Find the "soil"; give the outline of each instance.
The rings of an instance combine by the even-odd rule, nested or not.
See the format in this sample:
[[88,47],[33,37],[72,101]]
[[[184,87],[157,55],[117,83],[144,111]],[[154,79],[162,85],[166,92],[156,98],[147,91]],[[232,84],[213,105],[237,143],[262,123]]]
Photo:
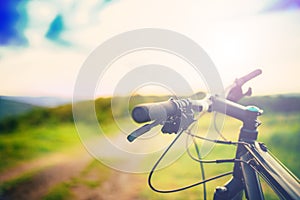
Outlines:
[[[93,159],[84,149],[76,156],[57,155],[53,155],[47,158],[40,159],[25,163],[1,173],[0,174],[0,183],[6,182],[26,173],[35,171],[33,177],[28,180],[22,182],[4,192],[0,193],[0,200],[14,200],[31,199],[29,200],[42,199],[49,191],[49,190],[58,184],[68,182],[73,178],[80,176],[80,173]],[[140,200],[139,193],[141,189],[141,184],[145,185],[146,184],[145,180],[142,180],[140,176],[132,174],[119,172],[120,171],[111,170],[110,177],[97,187],[89,187],[83,184],[79,184],[71,187],[71,191],[74,195],[74,199],[91,200],[103,200],[101,199],[110,200],[118,199],[129,200]],[[93,177],[93,174],[89,174],[90,177]]]

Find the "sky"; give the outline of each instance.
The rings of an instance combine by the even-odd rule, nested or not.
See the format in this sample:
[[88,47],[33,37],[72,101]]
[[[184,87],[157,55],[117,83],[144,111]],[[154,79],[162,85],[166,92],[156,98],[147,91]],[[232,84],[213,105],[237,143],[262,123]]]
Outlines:
[[[79,70],[91,52],[99,45],[115,35],[128,31],[141,28],[158,28],[171,30],[183,34],[198,43],[208,54],[215,64],[223,81],[224,86],[228,85],[237,78],[257,68],[263,69],[263,74],[249,83],[256,95],[273,94],[299,93],[300,89],[300,19],[300,0],[247,0],[243,1],[235,0],[218,1],[190,0],[142,0],[49,0],[45,1],[37,0],[10,0],[8,1],[0,1],[0,95],[19,96],[50,96],[71,97]],[[162,54],[158,55],[154,52],[146,54],[141,53],[122,59],[115,63],[115,70],[121,74],[126,73],[124,65],[140,65],[155,61],[156,64],[166,64],[175,68],[183,69],[184,64],[177,58]],[[109,94],[118,80],[108,75],[102,94]],[[187,71],[183,71],[187,77],[190,77]],[[102,95],[101,91],[98,95]]]

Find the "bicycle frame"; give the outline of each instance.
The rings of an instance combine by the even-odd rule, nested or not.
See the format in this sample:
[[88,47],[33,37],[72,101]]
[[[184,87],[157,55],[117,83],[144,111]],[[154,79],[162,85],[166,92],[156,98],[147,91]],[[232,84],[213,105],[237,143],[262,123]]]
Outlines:
[[264,199],[263,193],[258,175],[259,174],[271,187],[281,199],[299,199],[300,197],[299,182],[292,173],[287,170],[282,164],[269,154],[265,145],[256,141],[258,133],[257,128],[260,124],[257,118],[262,113],[257,107],[246,107],[227,100],[223,100],[216,98],[212,98],[213,104],[212,110],[226,114],[243,122],[243,126],[240,130],[239,138],[239,142],[236,153],[236,159],[241,162],[235,162],[233,173],[233,176],[230,181],[226,183],[223,187],[217,187],[214,196],[214,200],[231,199],[237,200],[242,199],[242,192],[245,191],[246,198],[249,200],[260,200]]

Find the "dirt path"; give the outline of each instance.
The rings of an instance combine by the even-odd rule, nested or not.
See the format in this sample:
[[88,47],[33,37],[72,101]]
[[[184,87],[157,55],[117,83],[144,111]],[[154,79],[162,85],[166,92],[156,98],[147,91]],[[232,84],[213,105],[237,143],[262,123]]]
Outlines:
[[[42,158],[37,159],[21,164],[18,165],[12,168],[10,168],[0,173],[0,183],[6,182],[6,181],[14,179],[20,176],[25,173],[45,168],[57,165],[66,162],[70,162],[75,158],[73,158],[69,155],[64,154],[60,153],[56,153],[44,157]],[[80,154],[80,158],[82,156],[88,157],[88,155],[89,154],[85,155],[83,148],[81,150],[77,150],[78,152],[76,153]]]
[[57,184],[68,180],[72,177],[75,176],[90,162],[91,158],[88,154],[81,153],[79,157],[75,158],[60,155],[54,155],[52,158],[55,163],[48,164],[51,162],[43,159],[41,160],[33,161],[32,163],[24,164],[19,168],[21,170],[17,171],[16,168],[1,175],[2,180],[6,181],[22,175],[28,173],[32,172],[34,174],[27,180],[22,181],[18,184],[9,189],[4,194],[0,195],[0,199],[7,199],[11,200],[18,199],[39,199],[43,196],[48,192],[50,188]]
[[76,198],[82,200],[120,200],[118,199],[127,200],[143,200],[139,195],[142,187],[141,188],[142,184],[146,184],[145,180],[141,176],[115,171],[114,170],[109,179],[102,184],[98,187],[94,188],[90,188],[83,185],[77,186],[72,189],[73,194],[75,194]]
[[140,198],[139,193],[141,190],[141,186],[142,184],[146,184],[146,181],[139,176],[125,173],[115,173],[111,178],[109,181],[107,181],[99,191],[102,198],[102,199],[111,200],[119,199],[128,200],[141,200],[141,196]]
[[[0,174],[0,183],[3,183],[7,181],[12,180],[25,174],[32,172],[33,174],[28,180],[24,180],[5,191],[0,191],[0,200],[13,200],[32,199],[30,200],[40,199],[48,193],[51,188],[61,183],[68,183],[74,178],[79,177],[81,172],[94,160],[82,146],[82,149],[76,152],[76,156],[63,154],[56,154],[46,158],[35,160],[8,170]],[[91,199],[100,200],[104,199],[108,200],[121,199],[136,200],[140,199],[138,195],[141,187],[141,181],[144,186],[146,184],[145,180],[141,180],[141,177],[133,174],[119,172],[114,170],[108,169],[110,172],[110,177],[97,187],[89,187],[83,184],[79,184],[71,188],[70,189],[73,194],[75,199]],[[93,172],[88,176],[93,177]]]

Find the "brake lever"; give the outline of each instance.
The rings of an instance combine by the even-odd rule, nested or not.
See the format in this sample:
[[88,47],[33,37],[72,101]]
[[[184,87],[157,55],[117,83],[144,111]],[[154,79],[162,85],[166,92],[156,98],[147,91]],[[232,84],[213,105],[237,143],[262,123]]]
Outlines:
[[127,136],[127,140],[130,142],[132,142],[138,137],[144,134],[149,131],[154,127],[160,124],[161,122],[161,120],[158,120],[154,121],[154,122],[150,124],[146,124],[132,132],[131,134]]
[[260,69],[258,69],[240,78],[235,80],[233,84],[228,88],[230,88],[228,93],[226,97],[226,99],[230,100],[231,101],[236,102],[243,98],[243,97],[247,96],[251,96],[252,94],[252,89],[250,86],[247,91],[248,92],[243,93],[242,88],[243,85],[250,80],[254,78],[262,73],[262,70]]

